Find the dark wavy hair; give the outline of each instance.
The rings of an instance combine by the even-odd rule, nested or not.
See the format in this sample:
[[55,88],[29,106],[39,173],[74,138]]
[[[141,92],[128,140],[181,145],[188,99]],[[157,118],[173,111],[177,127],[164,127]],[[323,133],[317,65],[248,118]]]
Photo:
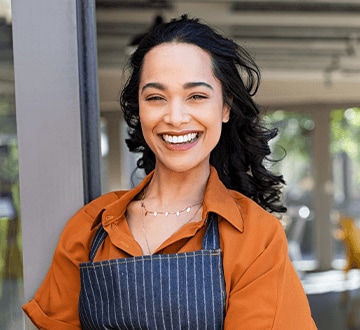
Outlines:
[[184,15],[167,23],[160,23],[145,36],[141,40],[136,50],[131,56],[127,67],[130,71],[130,75],[120,97],[120,103],[126,121],[129,127],[129,137],[126,141],[128,147],[131,152],[140,152],[143,156],[137,161],[137,166],[148,173],[155,168],[155,155],[147,145],[143,137],[139,115],[138,90],[144,57],[152,48],[163,43],[177,42],[193,44],[205,50],[211,56],[214,75],[221,83],[224,102],[230,106],[230,120],[223,124],[220,140],[210,155],[210,162],[216,169],[221,180],[227,188],[235,190],[251,198],[265,209],[271,212],[285,212],[286,208],[281,204],[281,187],[285,183],[281,175],[275,175],[266,168],[265,162],[276,162],[268,157],[271,153],[268,142],[278,134],[277,128],[269,129],[262,124],[259,109],[252,98],[258,89],[260,81],[260,71],[246,50],[231,40],[222,36],[209,26],[196,19]]

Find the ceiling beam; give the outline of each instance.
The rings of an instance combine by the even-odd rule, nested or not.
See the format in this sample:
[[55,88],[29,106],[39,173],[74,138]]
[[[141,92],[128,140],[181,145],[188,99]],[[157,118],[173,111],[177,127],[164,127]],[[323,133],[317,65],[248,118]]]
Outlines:
[[236,1],[231,6],[231,10],[237,12],[237,11],[244,12],[254,11],[267,12],[283,12],[290,13],[288,12],[305,13],[334,13],[338,14],[347,13],[360,13],[360,2],[339,1],[335,2],[336,1]]

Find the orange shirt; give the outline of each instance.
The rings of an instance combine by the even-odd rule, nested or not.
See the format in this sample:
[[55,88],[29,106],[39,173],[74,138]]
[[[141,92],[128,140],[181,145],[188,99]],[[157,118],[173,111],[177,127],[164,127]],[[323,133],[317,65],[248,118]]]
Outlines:
[[[218,177],[215,169],[211,168],[210,175],[205,193],[202,221],[198,222],[188,223],[162,244],[154,253],[183,253],[201,249],[202,240],[205,230],[205,218],[210,211],[219,214],[219,225],[220,243],[223,254],[223,264],[226,287],[226,303],[225,330],[244,329],[285,329],[298,330],[316,329],[304,290],[288,256],[286,236],[279,220],[263,209],[250,199],[237,192],[226,189]],[[130,201],[141,191],[151,178],[151,174],[133,190],[114,192],[103,195],[82,208],[69,220],[60,238],[48,274],[33,299],[23,306],[24,311],[39,328],[68,330],[79,329],[78,303],[80,288],[80,276],[79,263],[88,261],[90,247],[100,220],[108,234],[94,261],[143,255],[142,250],[131,234],[125,216],[126,208]]]

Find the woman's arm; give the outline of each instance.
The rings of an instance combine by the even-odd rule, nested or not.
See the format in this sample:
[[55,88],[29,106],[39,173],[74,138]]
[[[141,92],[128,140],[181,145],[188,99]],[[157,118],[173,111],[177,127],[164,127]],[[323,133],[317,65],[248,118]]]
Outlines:
[[[283,230],[280,224],[272,222],[270,218],[267,223],[263,221],[253,221],[253,224],[245,223],[244,234],[237,235],[239,240],[244,241],[234,248],[239,250],[238,256],[233,258],[232,262],[225,257],[224,262],[225,274],[227,269],[231,269],[231,274],[225,275],[228,283],[228,297],[225,324],[225,329],[231,330],[238,329],[285,329],[298,330],[316,329],[304,290],[288,256],[287,241]],[[226,249],[223,254],[226,255]]]

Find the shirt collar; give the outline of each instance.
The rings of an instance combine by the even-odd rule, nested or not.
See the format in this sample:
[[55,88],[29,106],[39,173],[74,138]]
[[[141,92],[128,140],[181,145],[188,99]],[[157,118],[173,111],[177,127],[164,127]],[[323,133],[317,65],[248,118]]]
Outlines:
[[[216,169],[211,166],[210,173],[206,189],[204,198],[203,217],[207,216],[208,213],[212,212],[217,214],[227,221],[237,229],[243,233],[244,225],[239,199],[244,198],[241,194],[226,188],[219,178]],[[119,192],[119,199],[104,207],[103,211],[102,222],[104,226],[105,226],[115,221],[124,216],[127,206],[144,188],[150,181],[154,173],[152,170],[139,185],[129,191]]]
[[113,222],[124,216],[128,205],[144,188],[150,181],[152,177],[154,172],[153,171],[147,175],[136,187],[130,190],[126,191],[122,191],[118,192],[119,195],[119,199],[104,207],[103,211],[102,222],[104,227]]
[[217,172],[215,168],[211,166],[210,173],[207,186],[205,191],[204,204],[204,208],[203,212],[207,214],[211,212],[215,213],[219,215],[226,220],[237,229],[243,233],[244,227],[244,223],[240,206],[239,199],[245,198],[244,196],[234,191],[227,189],[219,178]]

